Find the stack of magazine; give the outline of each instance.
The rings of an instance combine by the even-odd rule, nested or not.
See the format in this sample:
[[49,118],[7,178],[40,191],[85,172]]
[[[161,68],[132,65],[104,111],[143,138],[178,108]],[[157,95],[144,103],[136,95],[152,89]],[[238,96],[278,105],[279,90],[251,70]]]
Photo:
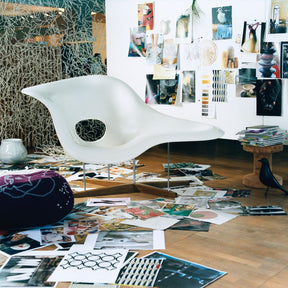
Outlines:
[[242,145],[249,145],[258,146],[262,147],[275,145],[279,144],[283,144],[285,140],[285,131],[281,130],[279,126],[273,125],[274,126],[261,125],[257,125],[259,126],[254,126],[248,127],[244,130],[241,131],[236,134],[241,136],[237,139],[241,142]]

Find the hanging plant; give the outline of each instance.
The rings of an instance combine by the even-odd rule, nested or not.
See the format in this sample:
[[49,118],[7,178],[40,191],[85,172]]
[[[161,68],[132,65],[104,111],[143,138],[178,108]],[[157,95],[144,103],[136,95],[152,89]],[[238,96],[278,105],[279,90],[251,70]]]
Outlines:
[[198,21],[200,18],[201,13],[203,13],[197,1],[198,0],[193,0],[192,2],[191,9],[192,21],[195,22],[193,21]]

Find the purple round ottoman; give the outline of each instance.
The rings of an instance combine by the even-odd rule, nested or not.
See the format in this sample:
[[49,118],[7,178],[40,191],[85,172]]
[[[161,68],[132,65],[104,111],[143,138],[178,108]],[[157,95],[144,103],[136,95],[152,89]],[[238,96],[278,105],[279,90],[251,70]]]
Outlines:
[[29,172],[29,169],[25,174],[13,173],[5,175],[0,177],[0,228],[9,229],[34,227],[52,224],[62,219],[72,210],[74,203],[73,193],[65,178],[56,172],[48,170],[41,170]]

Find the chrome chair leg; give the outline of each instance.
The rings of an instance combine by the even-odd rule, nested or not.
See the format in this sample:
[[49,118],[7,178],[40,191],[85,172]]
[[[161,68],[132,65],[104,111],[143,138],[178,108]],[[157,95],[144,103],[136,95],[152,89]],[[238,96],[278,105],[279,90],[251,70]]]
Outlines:
[[108,164],[108,181],[110,181],[110,164]]
[[135,157],[133,160],[133,184],[136,184],[136,170]]
[[84,192],[86,192],[86,170],[85,163],[83,163],[83,182]]
[[170,188],[170,144],[168,141],[167,146],[167,157],[168,155],[167,161],[167,165],[168,163],[167,168],[167,189],[169,192]]

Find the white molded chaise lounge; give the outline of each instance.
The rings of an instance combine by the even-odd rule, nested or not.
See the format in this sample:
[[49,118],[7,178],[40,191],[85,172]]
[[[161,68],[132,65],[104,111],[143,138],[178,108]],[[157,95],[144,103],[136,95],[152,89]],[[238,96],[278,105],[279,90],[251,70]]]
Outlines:
[[133,89],[124,82],[116,78],[104,75],[91,75],[71,78],[24,88],[22,92],[39,100],[49,109],[60,142],[65,152],[75,159],[85,163],[110,164],[128,161],[138,156],[153,146],[163,143],[211,140],[223,136],[223,131],[211,125],[174,117],[157,111],[145,103]]

